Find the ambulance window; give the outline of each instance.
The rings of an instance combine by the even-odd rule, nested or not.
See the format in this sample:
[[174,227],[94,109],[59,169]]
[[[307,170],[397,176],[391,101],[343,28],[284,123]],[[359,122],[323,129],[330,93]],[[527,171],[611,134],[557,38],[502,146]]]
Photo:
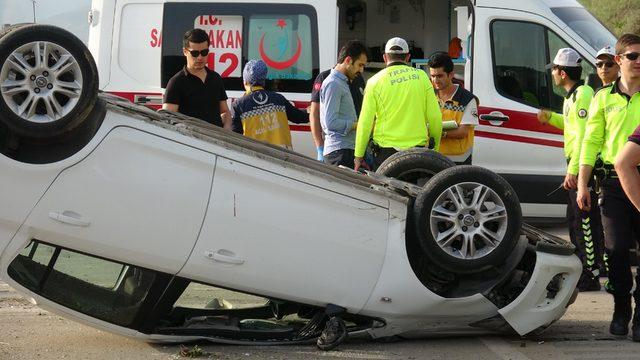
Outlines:
[[[118,44],[118,64],[124,73],[140,85],[158,87],[160,86],[160,60],[162,40],[160,26],[160,21],[162,17],[162,7],[159,3],[152,4],[126,4],[122,10]],[[156,19],[152,21],[141,21],[141,19]]]
[[227,91],[244,91],[242,80],[242,69],[249,60],[261,59],[268,64],[268,75],[267,88],[282,92],[310,92],[319,67],[318,26],[317,14],[313,6],[305,4],[271,4],[205,2],[193,3],[164,3],[161,86],[165,86],[169,79],[184,66],[185,61],[182,51],[182,36],[186,31],[195,27],[202,28],[209,33],[211,44],[208,65],[222,76]]
[[313,74],[311,23],[308,16],[300,14],[270,14],[268,15],[252,15],[249,21],[248,59],[261,59],[268,64],[268,80],[312,80]]
[[242,57],[242,51],[243,17],[238,15],[199,15],[194,20],[193,27],[202,29],[208,33],[210,41],[208,59],[208,67],[218,73],[224,78],[242,78],[242,72],[240,66],[240,61]]
[[512,21],[494,21],[491,26],[494,70],[494,79],[496,88],[501,95],[534,107],[550,107],[550,73],[545,69],[548,59],[546,32],[543,26],[531,23]]

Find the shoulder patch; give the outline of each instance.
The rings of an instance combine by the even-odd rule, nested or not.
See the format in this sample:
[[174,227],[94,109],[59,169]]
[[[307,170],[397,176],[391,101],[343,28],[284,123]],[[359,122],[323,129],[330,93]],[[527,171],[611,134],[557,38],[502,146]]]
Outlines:
[[580,109],[578,112],[578,116],[583,119],[587,117],[588,113],[586,109]]

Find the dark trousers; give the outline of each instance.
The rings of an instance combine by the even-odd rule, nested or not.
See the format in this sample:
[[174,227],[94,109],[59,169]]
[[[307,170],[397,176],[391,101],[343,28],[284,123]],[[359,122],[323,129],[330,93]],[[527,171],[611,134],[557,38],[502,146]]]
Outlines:
[[[640,234],[640,213],[629,200],[625,194],[618,179],[605,179],[602,183],[602,197],[601,210],[605,239],[605,246],[609,255],[609,281],[605,289],[615,296],[628,296],[633,286],[633,277],[630,264],[630,249],[636,245],[640,239],[634,234]],[[640,286],[636,287],[634,294],[635,301],[640,301]],[[640,284],[640,274],[636,273],[636,284]]]
[[332,152],[324,156],[324,162],[331,165],[339,166],[341,165],[353,169],[354,167],[354,149],[341,149]]
[[604,237],[600,211],[598,204],[598,197],[595,191],[590,191],[591,199],[591,207],[590,211],[584,211],[579,208],[577,204],[577,192],[571,189],[568,193],[569,202],[567,208],[567,217],[571,242],[575,245],[578,250],[578,255],[582,262],[584,270],[592,277],[597,277],[601,272],[605,270]]
[[373,171],[377,170],[380,165],[388,158],[397,152],[398,151],[394,148],[389,148],[377,147],[377,146],[372,148],[374,162],[373,167]]

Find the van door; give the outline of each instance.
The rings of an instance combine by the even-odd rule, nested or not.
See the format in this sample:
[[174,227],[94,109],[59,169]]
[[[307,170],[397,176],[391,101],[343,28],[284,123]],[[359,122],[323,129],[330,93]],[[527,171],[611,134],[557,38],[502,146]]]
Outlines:
[[[496,171],[508,180],[515,189],[523,206],[525,216],[542,217],[564,217],[566,198],[564,191],[555,191],[561,183],[566,172],[562,131],[548,125],[541,125],[537,120],[536,114],[540,108],[546,108],[562,114],[564,90],[557,88],[553,83],[550,72],[545,68],[560,47],[572,47],[588,59],[583,48],[572,39],[559,27],[546,18],[529,12],[481,7],[475,7],[475,16],[473,90],[480,100],[480,125],[476,129],[473,163]],[[583,78],[595,73],[593,65],[583,61]]]

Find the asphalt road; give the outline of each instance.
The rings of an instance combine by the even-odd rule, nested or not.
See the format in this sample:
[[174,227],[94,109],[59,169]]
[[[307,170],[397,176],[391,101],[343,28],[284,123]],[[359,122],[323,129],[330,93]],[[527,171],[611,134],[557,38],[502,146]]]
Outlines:
[[[551,359],[607,360],[640,359],[640,344],[634,343],[629,339],[611,336],[607,331],[612,309],[612,298],[603,291],[579,294],[577,301],[568,310],[565,316],[540,336],[522,339],[516,336],[494,335],[490,334],[408,340],[391,343],[352,341],[342,344],[337,351],[321,352],[314,345],[258,347],[242,346],[227,346],[205,343],[196,344],[204,351],[203,359],[314,359],[318,358],[389,359],[500,359],[504,360]],[[180,345],[150,344],[99,331],[65,319],[36,307],[8,286],[0,281],[0,359],[179,359]],[[553,232],[564,236],[564,231],[558,227]]]

